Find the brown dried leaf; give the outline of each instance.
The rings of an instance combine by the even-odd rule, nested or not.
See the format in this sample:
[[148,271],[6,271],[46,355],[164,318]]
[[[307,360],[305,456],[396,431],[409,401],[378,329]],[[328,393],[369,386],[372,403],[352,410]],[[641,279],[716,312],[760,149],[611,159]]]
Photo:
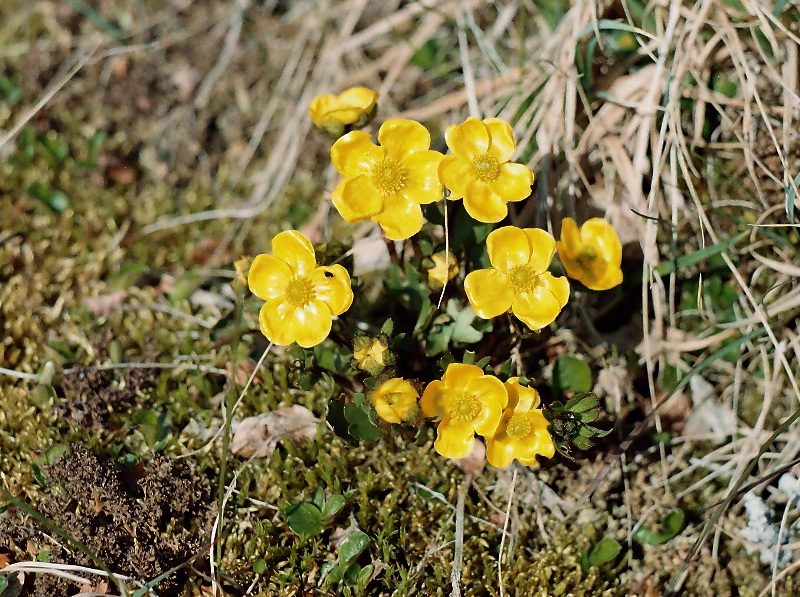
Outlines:
[[316,436],[318,422],[311,411],[301,405],[293,405],[288,407],[282,407],[270,413],[246,418],[239,422],[233,424],[233,435],[230,447],[232,453],[245,458],[254,457],[268,457],[273,452],[278,441],[284,436],[298,443],[313,440]]
[[94,315],[99,316],[104,316],[109,314],[118,309],[123,303],[129,295],[128,291],[124,290],[119,290],[109,294],[90,297],[84,297],[83,302],[84,306]]
[[476,439],[472,453],[465,457],[460,459],[457,459],[453,462],[466,473],[475,476],[481,474],[485,466],[486,460],[485,458],[486,450],[485,446],[480,439]]
[[0,569],[2,569],[8,566],[10,562],[10,558],[6,555],[4,554],[0,554]]
[[[226,377],[229,379],[233,378],[236,384],[240,386],[245,386],[249,378],[255,369],[255,363],[249,359],[237,361],[235,371],[232,363],[227,363],[226,368]],[[256,375],[251,383],[253,387],[261,386],[263,382],[262,378],[258,375]]]

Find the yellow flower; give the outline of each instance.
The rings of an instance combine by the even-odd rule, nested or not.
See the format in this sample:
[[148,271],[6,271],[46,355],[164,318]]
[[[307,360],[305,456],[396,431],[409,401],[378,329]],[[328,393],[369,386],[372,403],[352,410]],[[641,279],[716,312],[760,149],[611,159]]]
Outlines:
[[353,358],[357,367],[368,372],[372,375],[378,375],[385,367],[394,363],[394,356],[392,352],[388,350],[388,341],[386,337],[382,336],[375,338],[363,335],[358,335],[354,340],[354,347]]
[[578,229],[576,222],[571,218],[563,218],[561,236],[557,244],[558,253],[569,277],[578,281],[591,290],[607,290],[620,284],[624,278],[621,269],[622,247],[619,238],[611,225],[601,218],[591,218]]
[[401,378],[392,378],[382,383],[369,395],[378,415],[384,420],[390,423],[399,423],[412,421],[417,417],[419,394],[410,382]]
[[375,115],[378,96],[377,92],[365,87],[351,87],[337,96],[329,93],[318,96],[312,100],[309,106],[309,114],[316,127],[338,138],[344,133],[346,128],[359,128],[369,123]]
[[492,268],[473,271],[466,277],[464,285],[467,296],[477,315],[486,319],[493,318],[509,310],[532,330],[538,330],[552,323],[569,299],[569,283],[566,277],[555,277],[547,271],[555,251],[555,239],[542,229],[522,229],[508,225],[493,231],[487,236],[487,249]]
[[494,376],[486,375],[478,366],[456,363],[451,363],[440,381],[433,381],[426,387],[421,399],[421,406],[426,416],[440,418],[434,449],[442,456],[458,459],[466,456],[473,451],[475,432],[488,438],[494,434],[500,420],[502,412],[508,401],[507,391],[502,382]]
[[548,429],[548,422],[540,409],[536,408],[540,402],[539,396],[535,389],[520,385],[517,377],[509,379],[505,384],[509,399],[508,407],[504,411],[495,435],[487,440],[487,459],[494,467],[503,468],[509,466],[515,458],[525,466],[533,466],[537,464],[535,455],[540,454],[548,458],[555,454],[555,446]]
[[452,279],[458,274],[459,270],[458,262],[452,253],[447,253],[447,260],[443,251],[433,254],[431,258],[434,263],[433,267],[428,269],[428,274],[429,280],[433,286],[443,286],[448,281]]
[[340,315],[350,307],[353,297],[348,272],[340,265],[322,267],[317,265],[312,244],[304,235],[296,230],[280,232],[272,241],[272,255],[260,254],[254,259],[248,274],[248,284],[251,291],[266,302],[261,309],[259,319],[261,331],[272,342],[279,345],[286,345],[296,342],[303,347],[315,346],[324,340],[331,331],[332,317]]
[[463,199],[466,211],[473,218],[481,222],[492,223],[501,221],[508,213],[507,202],[523,200],[530,195],[534,177],[530,169],[522,164],[509,162],[516,148],[516,143],[511,126],[505,120],[490,118],[482,121],[475,118],[469,118],[462,124],[448,127],[445,134],[446,141],[453,154],[445,156],[439,168],[440,181],[450,190],[449,200]]
[[332,193],[333,204],[345,220],[351,223],[370,219],[380,225],[389,239],[400,240],[408,238],[422,229],[423,218],[420,205],[434,202],[441,199],[443,191],[437,172],[443,154],[429,150],[430,135],[424,126],[414,121],[402,119],[391,119],[383,123],[378,134],[379,146],[374,145],[366,133],[354,131],[340,138],[331,149],[331,156],[334,166],[344,178]]

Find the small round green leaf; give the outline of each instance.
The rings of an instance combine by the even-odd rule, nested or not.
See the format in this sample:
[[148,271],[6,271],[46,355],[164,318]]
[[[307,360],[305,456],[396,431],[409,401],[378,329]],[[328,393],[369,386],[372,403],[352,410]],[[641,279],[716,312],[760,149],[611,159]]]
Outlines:
[[338,560],[341,568],[346,569],[364,550],[369,544],[371,540],[367,534],[361,531],[353,531],[345,540],[339,548]]
[[308,502],[300,502],[289,507],[286,511],[287,522],[292,531],[301,536],[305,537],[309,537],[317,535],[324,529],[321,511],[315,506]]

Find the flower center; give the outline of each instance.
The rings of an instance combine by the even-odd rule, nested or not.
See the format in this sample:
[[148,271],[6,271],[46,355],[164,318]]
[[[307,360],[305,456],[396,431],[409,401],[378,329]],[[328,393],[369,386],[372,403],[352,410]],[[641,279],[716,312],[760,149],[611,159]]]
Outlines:
[[523,265],[521,266],[515,266],[508,274],[511,285],[515,293],[529,292],[533,291],[539,282],[539,276],[533,269],[528,266]]
[[451,413],[453,418],[460,421],[473,421],[479,416],[482,409],[482,405],[475,395],[461,394],[455,399]]
[[398,161],[387,158],[375,167],[373,174],[373,182],[378,189],[384,194],[395,194],[405,187],[407,174]]
[[312,280],[306,277],[296,278],[290,282],[286,291],[287,302],[294,308],[303,307],[309,303],[315,298],[316,293]]
[[527,413],[514,413],[508,421],[506,428],[506,435],[513,440],[520,440],[526,437],[532,433],[533,429]]
[[581,267],[585,269],[590,269],[594,261],[598,258],[598,253],[593,247],[589,246],[583,246],[581,251],[576,260]]
[[473,168],[474,166],[476,176],[483,181],[489,181],[494,180],[498,177],[500,170],[500,165],[495,157],[487,153],[485,153],[473,159]]

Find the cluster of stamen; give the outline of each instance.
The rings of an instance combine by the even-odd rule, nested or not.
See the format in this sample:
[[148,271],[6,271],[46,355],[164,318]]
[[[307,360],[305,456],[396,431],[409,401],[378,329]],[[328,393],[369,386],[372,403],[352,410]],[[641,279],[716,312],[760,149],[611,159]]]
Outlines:
[[515,413],[510,418],[506,426],[506,433],[510,439],[518,440],[527,437],[533,431],[531,423],[526,413]]
[[479,416],[482,409],[482,405],[476,396],[463,393],[454,398],[453,406],[450,411],[454,419],[461,421],[473,421]]
[[386,158],[375,167],[372,173],[372,179],[375,186],[384,194],[388,195],[397,193],[405,187],[406,183],[407,173],[400,163],[390,158]]
[[597,259],[598,255],[596,251],[593,247],[589,246],[583,246],[581,251],[576,260],[582,268],[586,269],[590,268],[593,263]]
[[474,158],[473,163],[475,174],[480,180],[487,181],[495,180],[498,176],[500,171],[500,165],[495,157],[487,153],[486,153]]
[[522,265],[513,267],[508,275],[510,283],[515,293],[532,292],[539,282],[539,275],[530,267],[526,265]]
[[303,307],[312,301],[316,297],[316,293],[312,279],[305,277],[296,278],[290,282],[286,291],[287,302],[294,307]]

